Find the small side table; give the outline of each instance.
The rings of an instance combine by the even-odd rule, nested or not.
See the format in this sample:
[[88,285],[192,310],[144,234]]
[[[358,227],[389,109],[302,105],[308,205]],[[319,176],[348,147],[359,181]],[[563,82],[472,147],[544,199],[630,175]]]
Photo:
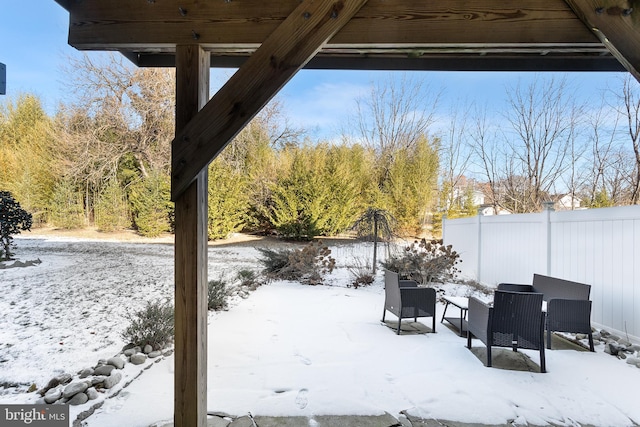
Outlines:
[[[443,298],[445,301],[445,307],[441,321],[442,324],[445,319],[455,327],[459,329],[460,337],[465,336],[463,335],[467,330],[467,322],[466,318],[468,309],[468,298],[462,297],[444,296]],[[452,305],[458,308],[460,311],[459,317],[445,317],[449,305]]]

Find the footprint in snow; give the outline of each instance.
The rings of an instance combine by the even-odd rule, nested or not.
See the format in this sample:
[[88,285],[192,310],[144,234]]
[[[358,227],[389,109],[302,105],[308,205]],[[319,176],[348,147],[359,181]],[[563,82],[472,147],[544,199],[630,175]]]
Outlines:
[[298,407],[298,408],[303,409],[308,405],[308,390],[304,388],[303,387],[298,393],[296,397],[295,402]]

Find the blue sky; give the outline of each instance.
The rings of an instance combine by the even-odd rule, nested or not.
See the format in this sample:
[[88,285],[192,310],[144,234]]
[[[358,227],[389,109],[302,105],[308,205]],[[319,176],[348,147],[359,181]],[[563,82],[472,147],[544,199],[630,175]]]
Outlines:
[[[2,13],[0,19],[0,61],[7,66],[7,97],[13,97],[25,93],[33,93],[39,96],[47,110],[52,113],[65,96],[61,80],[65,77],[61,70],[67,55],[78,55],[77,51],[67,44],[68,13],[53,0],[28,0],[18,1],[0,0]],[[279,95],[292,122],[310,129],[316,129],[315,134],[326,137],[335,136],[346,117],[353,111],[355,98],[364,94],[372,81],[387,76],[388,72],[362,71],[310,71],[303,70],[294,77]],[[533,73],[449,72],[420,72],[419,76],[431,87],[441,89],[443,94],[440,105],[441,114],[445,116],[451,105],[467,102],[498,109],[505,101],[505,85],[516,85],[518,81],[528,82]],[[569,79],[578,89],[578,94],[586,99],[598,100],[600,91],[613,83],[622,73],[572,73],[567,75]],[[218,70],[213,72],[212,85],[218,80],[230,75],[233,70]]]

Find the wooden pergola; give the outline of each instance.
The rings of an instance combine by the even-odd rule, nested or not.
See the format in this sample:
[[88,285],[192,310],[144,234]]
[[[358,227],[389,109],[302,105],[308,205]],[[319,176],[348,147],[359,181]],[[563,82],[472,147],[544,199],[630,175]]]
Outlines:
[[[640,81],[640,0],[445,0],[438,2],[417,0],[55,0],[70,13],[69,44],[80,50],[119,51],[139,67],[176,67],[176,136],[172,143],[172,198],[175,203],[175,390],[174,421],[176,426],[205,426],[207,390],[207,166],[279,90],[302,68],[339,69],[514,71],[627,71]],[[209,100],[209,67],[238,67],[237,73]]]

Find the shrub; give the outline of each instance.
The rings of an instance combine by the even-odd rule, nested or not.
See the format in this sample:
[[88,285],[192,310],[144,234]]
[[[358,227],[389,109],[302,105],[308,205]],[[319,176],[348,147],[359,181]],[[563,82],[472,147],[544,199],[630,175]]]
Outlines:
[[442,239],[427,240],[423,238],[421,241],[415,241],[409,246],[404,249],[401,254],[391,256],[381,264],[389,270],[397,272],[401,278],[414,280],[424,285],[428,284],[434,281],[442,283],[446,281],[453,281],[459,271],[456,267],[457,263],[461,262],[459,254],[453,250],[451,245],[444,246]]
[[133,313],[128,313],[126,317],[130,322],[130,325],[123,331],[121,335],[123,339],[132,344],[142,347],[148,344],[157,350],[164,348],[173,341],[174,333],[174,307],[169,302],[157,300],[147,302],[145,307]]
[[274,250],[262,248],[256,248],[261,252],[263,256],[260,260],[265,267],[264,271],[269,277],[286,280],[298,280],[303,283],[313,285],[322,284],[324,275],[333,271],[335,264],[335,259],[330,256],[331,251],[319,241],[313,241],[301,249],[291,250],[292,249]]
[[208,283],[208,309],[217,311],[226,309],[228,306],[228,298],[230,294],[229,290],[224,279],[218,279],[216,280],[210,280]]
[[23,230],[30,230],[32,223],[32,218],[31,214],[22,209],[20,205],[13,197],[10,192],[4,191],[0,191],[0,260],[10,260],[12,255],[11,250],[14,233],[18,234]]
[[131,226],[125,192],[121,187],[117,180],[111,179],[102,190],[98,197],[94,207],[95,220],[95,224],[100,231],[109,232],[124,229]]
[[358,287],[371,285],[374,280],[374,274],[372,270],[371,266],[367,260],[363,258],[354,258],[354,264],[346,267],[350,275],[352,280],[350,285],[357,289]]
[[174,212],[173,204],[170,199],[170,182],[168,177],[159,172],[152,172],[146,179],[135,182],[129,188],[129,199],[131,204],[133,217],[136,228],[144,237],[156,237],[165,232],[171,231]]
[[238,271],[236,277],[239,282],[241,287],[246,288],[250,290],[255,290],[260,284],[258,280],[257,274],[253,271],[248,269],[243,269]]

